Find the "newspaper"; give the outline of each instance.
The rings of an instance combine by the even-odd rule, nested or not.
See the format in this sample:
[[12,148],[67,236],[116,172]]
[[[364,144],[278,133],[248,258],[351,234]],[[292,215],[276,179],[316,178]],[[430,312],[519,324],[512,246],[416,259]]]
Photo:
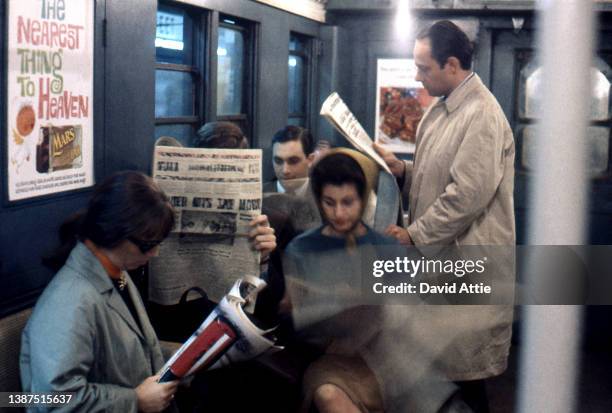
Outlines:
[[235,282],[229,293],[224,297],[215,309],[192,335],[167,362],[161,370],[159,382],[172,381],[192,374],[201,369],[216,368],[226,366],[230,364],[255,358],[265,353],[273,353],[283,349],[276,345],[274,337],[267,337],[275,330],[262,330],[255,325],[242,308],[255,301],[258,293],[266,286],[266,282],[256,277],[246,276]]
[[384,161],[372,147],[373,142],[354,115],[336,92],[333,92],[324,102],[321,108],[320,114],[326,118],[334,127],[340,133],[356,148],[370,157],[383,169],[389,173],[391,173],[390,169]]
[[252,249],[248,236],[250,230],[249,223],[253,218],[261,214],[261,150],[211,149],[156,146],[153,163],[153,177],[169,198],[176,211],[176,224],[169,237],[161,243],[159,256],[150,261],[149,300],[162,305],[176,304],[184,291],[193,286],[198,286],[204,289],[211,300],[219,302],[238,277],[245,275],[259,276],[259,253]]

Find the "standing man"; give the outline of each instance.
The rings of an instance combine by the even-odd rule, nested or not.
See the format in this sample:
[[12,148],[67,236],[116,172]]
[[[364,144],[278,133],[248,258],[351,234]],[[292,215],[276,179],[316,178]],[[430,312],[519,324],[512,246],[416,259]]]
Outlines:
[[[401,161],[378,145],[374,146],[398,179],[404,192],[409,193],[409,220],[407,228],[391,225],[385,232],[405,245],[428,246],[502,245],[511,248],[515,245],[515,228],[513,199],[515,146],[510,126],[499,104],[477,75],[471,71],[473,48],[467,36],[451,21],[439,21],[417,35],[414,56],[417,72],[416,80],[421,82],[430,95],[437,97],[425,114],[417,130],[414,162]],[[419,317],[419,324],[413,326],[414,333],[423,339],[422,350],[427,351],[443,341],[438,352],[430,354],[432,364],[444,378],[459,385],[500,374],[505,370],[510,346],[512,315],[512,306],[428,306]],[[491,266],[488,270],[512,286],[514,281],[514,264],[513,259],[503,265]],[[445,401],[446,405],[456,398],[456,394]]]
[[298,126],[289,125],[278,131],[274,136],[272,140],[273,164],[276,180],[269,182],[264,185],[263,192],[269,192],[288,193],[294,195],[303,196],[308,195],[308,177],[310,165],[314,159],[314,145],[313,138],[309,130]]
[[375,146],[395,175],[403,182],[403,190],[409,193],[409,224],[407,228],[389,227],[388,232],[404,244],[425,245],[447,245],[453,243],[461,245],[515,245],[513,194],[514,174],[514,142],[511,129],[499,104],[477,75],[471,71],[472,47],[466,35],[451,21],[440,21],[418,34],[414,50],[414,57],[417,68],[416,80],[421,82],[430,95],[437,97],[422,119],[417,132],[414,162],[399,161],[392,153]]

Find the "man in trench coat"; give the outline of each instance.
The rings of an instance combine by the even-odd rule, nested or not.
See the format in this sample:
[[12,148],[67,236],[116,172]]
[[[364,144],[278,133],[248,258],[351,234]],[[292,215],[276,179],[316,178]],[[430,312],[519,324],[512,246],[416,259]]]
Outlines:
[[[487,270],[505,285],[510,295],[505,303],[510,303],[514,282],[514,260],[515,230],[513,196],[515,147],[511,128],[498,102],[471,68],[473,48],[466,35],[451,21],[439,21],[418,34],[414,50],[414,57],[417,68],[417,78],[435,99],[424,115],[417,130],[414,161],[402,161],[379,146],[374,146],[397,178],[403,191],[409,195],[409,218],[407,227],[391,226],[385,231],[405,245],[413,245],[417,248],[479,245],[505,249],[505,257],[490,263]],[[402,385],[382,379],[383,392],[387,398],[387,410],[411,408],[415,411],[439,411],[441,402],[448,406],[454,391],[453,382],[461,384],[501,374],[507,366],[513,316],[511,305],[432,305],[415,308],[407,317],[399,317],[397,311],[389,316],[398,329],[385,332],[388,338],[379,340],[368,361],[373,366],[386,365],[400,375],[411,371],[410,383]],[[392,345],[403,339],[411,348],[400,357],[389,357],[380,351]],[[434,382],[452,385],[429,386]]]

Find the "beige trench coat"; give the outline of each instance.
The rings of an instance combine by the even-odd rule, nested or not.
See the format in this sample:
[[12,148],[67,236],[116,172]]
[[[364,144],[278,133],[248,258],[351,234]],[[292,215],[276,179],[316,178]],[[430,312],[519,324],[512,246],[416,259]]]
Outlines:
[[[415,160],[407,164],[403,191],[409,193],[409,224],[407,229],[416,246],[477,245],[503,245],[513,250],[515,243],[515,228],[513,199],[515,146],[510,126],[499,104],[475,73],[461,85],[445,100],[437,99],[425,114],[417,130]],[[473,380],[501,374],[506,368],[511,336],[512,306],[432,306],[421,306],[412,317],[411,335],[419,337],[420,346],[437,370],[450,380]],[[509,285],[514,285],[514,260],[512,254],[512,260],[491,269]]]
[[416,245],[446,245],[452,243],[463,245],[515,245],[515,231],[513,197],[514,177],[514,142],[512,132],[503,111],[494,97],[475,73],[470,79],[451,94],[446,101],[438,100],[434,102],[423,118],[417,131],[415,162],[407,163],[404,191],[409,191],[409,232]]

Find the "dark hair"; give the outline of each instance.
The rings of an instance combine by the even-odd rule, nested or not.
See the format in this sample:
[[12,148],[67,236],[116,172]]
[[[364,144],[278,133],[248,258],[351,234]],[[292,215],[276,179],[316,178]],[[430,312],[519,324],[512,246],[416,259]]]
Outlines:
[[323,157],[314,165],[310,173],[310,182],[312,190],[318,205],[320,205],[321,196],[323,187],[329,184],[339,186],[346,184],[354,184],[361,200],[365,198],[366,178],[364,173],[358,162],[349,155],[341,153],[334,153]]
[[471,69],[473,50],[473,46],[465,33],[455,24],[447,20],[443,20],[435,23],[419,32],[416,37],[419,41],[426,38],[430,39],[432,56],[439,64],[442,69],[444,67],[449,57],[455,57],[459,60],[462,69],[467,70]]
[[313,152],[314,148],[314,140],[309,130],[299,126],[288,125],[274,134],[272,141],[272,145],[279,143],[284,143],[296,140],[300,140],[305,155],[308,156]]
[[44,264],[56,270],[63,265],[76,242],[88,239],[98,246],[106,248],[113,248],[126,239],[130,237],[141,240],[162,240],[167,236],[173,227],[175,218],[173,209],[164,193],[151,178],[139,172],[133,171],[126,171],[113,174],[97,185],[86,209],[76,213],[61,225],[59,232],[61,245],[54,255],[43,259]]
[[198,148],[223,148],[232,149],[245,148],[245,144],[249,145],[240,127],[230,122],[220,121],[218,122],[209,122],[205,124],[198,130],[192,146]]

